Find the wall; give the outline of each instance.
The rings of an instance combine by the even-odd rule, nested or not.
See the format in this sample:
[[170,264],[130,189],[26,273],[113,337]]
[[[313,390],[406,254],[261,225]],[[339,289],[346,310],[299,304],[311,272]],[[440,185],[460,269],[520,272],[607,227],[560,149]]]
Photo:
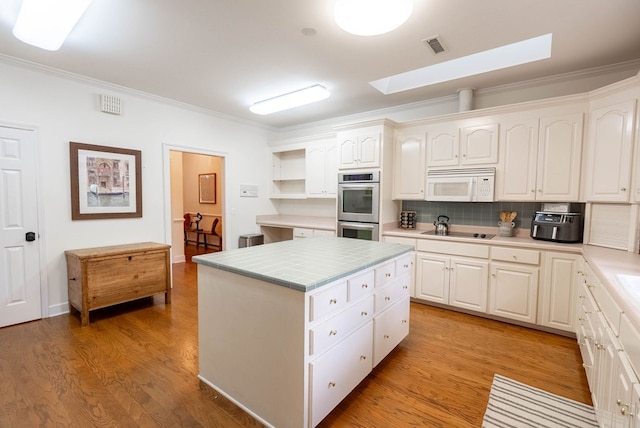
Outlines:
[[[39,165],[39,200],[41,216],[39,222],[40,245],[44,247],[40,273],[47,288],[49,315],[68,311],[64,250],[147,241],[171,243],[171,208],[169,204],[169,147],[189,151],[215,151],[225,156],[226,182],[226,230],[232,247],[237,246],[238,234],[256,232],[255,215],[276,213],[264,191],[258,198],[239,198],[239,184],[269,182],[267,141],[274,137],[266,130],[155,97],[115,87],[95,81],[67,76],[16,63],[0,62],[0,125],[20,125],[37,130]],[[69,141],[142,150],[142,185],[143,217],[131,219],[89,220],[71,221]],[[121,116],[99,112],[99,93],[120,96],[123,106]]]
[[[189,153],[185,153],[182,158],[183,164],[183,190],[184,212],[197,213],[219,216],[223,215],[224,187],[223,158],[219,157]],[[198,186],[199,174],[216,173],[216,204],[203,204],[199,202],[199,188]]]

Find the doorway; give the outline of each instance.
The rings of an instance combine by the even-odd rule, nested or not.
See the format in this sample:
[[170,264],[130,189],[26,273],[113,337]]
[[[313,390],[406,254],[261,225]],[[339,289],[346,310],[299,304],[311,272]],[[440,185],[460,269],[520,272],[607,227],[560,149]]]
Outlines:
[[[174,146],[165,146],[166,159],[165,166],[168,170],[170,186],[168,190],[169,210],[171,218],[169,224],[172,249],[172,263],[179,263],[184,262],[192,255],[224,249],[225,232],[226,227],[224,203],[225,199],[225,153],[206,151]],[[210,233],[216,219],[215,229],[218,236],[214,236],[196,233],[196,227],[206,233]],[[188,230],[185,230],[185,213],[190,215]],[[207,237],[207,246],[203,244]],[[204,188],[205,183],[208,187]]]

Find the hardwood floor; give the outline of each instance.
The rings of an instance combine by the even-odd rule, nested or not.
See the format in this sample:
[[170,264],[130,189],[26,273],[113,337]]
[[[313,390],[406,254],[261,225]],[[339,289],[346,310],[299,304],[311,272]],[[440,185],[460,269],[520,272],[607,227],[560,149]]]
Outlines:
[[[0,329],[0,427],[62,426],[67,427],[168,427],[189,426],[218,427],[246,427],[261,426],[241,410],[198,381],[197,304],[196,267],[190,262],[172,265],[174,285],[171,305],[165,305],[163,297],[157,296],[92,312],[90,326],[81,328],[78,315],[65,315]],[[493,375],[497,373],[578,401],[591,403],[576,340],[427,306],[411,303],[411,334],[321,423],[321,427],[480,427]]]

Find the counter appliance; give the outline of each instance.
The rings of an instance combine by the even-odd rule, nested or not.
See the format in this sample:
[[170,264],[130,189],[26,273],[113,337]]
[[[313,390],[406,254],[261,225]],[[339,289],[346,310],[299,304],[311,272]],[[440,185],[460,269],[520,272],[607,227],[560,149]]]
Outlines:
[[465,169],[429,170],[427,174],[427,190],[426,201],[432,201],[476,202],[494,202],[495,168],[471,168]]
[[583,222],[581,213],[565,213],[557,212],[537,211],[531,224],[530,235],[532,239],[544,240],[565,243],[576,243],[582,241]]

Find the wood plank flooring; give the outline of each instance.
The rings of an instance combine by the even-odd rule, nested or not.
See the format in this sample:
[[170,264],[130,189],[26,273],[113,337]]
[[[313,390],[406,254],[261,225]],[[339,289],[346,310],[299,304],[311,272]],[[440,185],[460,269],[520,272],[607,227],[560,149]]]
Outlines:
[[[174,288],[171,305],[165,305],[163,296],[158,296],[92,312],[90,327],[81,327],[78,315],[65,315],[0,329],[0,427],[62,426],[67,427],[252,427],[261,426],[241,410],[198,381],[196,267],[190,262],[173,265]],[[321,427],[480,427],[493,375],[497,373],[581,402],[591,403],[576,340],[427,306],[412,302],[410,335],[321,423]]]

